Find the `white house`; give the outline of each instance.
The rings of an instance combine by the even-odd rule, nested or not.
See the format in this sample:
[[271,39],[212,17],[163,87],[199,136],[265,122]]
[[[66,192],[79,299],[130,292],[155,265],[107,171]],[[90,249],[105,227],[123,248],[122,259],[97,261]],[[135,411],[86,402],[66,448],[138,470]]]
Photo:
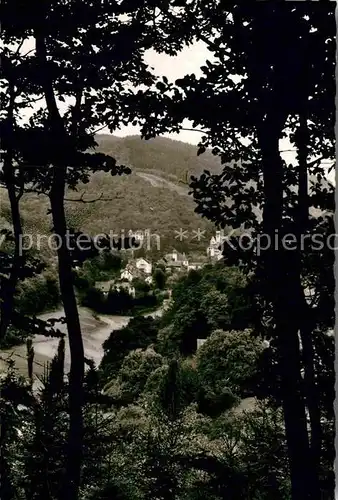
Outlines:
[[211,237],[209,245],[207,249],[207,255],[211,258],[215,260],[220,260],[222,257],[222,245],[226,237],[225,237],[223,229],[222,231],[218,230],[215,235]]
[[211,258],[218,261],[218,260],[222,259],[222,252],[220,249],[212,247],[209,247],[207,250],[207,255]]
[[165,255],[165,259],[168,261],[172,261],[177,262],[178,258],[178,254],[179,255],[176,249],[173,249],[172,252],[169,253]]
[[124,282],[121,283],[116,283],[114,286],[114,287],[117,291],[124,290],[128,292],[132,297],[135,297],[135,292],[136,294],[135,287],[133,286],[128,282],[129,283]]
[[119,291],[122,289],[126,290],[131,296],[135,297],[135,288],[128,282],[120,282],[116,283],[113,279],[108,281],[98,282],[95,283],[95,288],[96,288],[102,292],[106,297],[110,291],[110,290],[115,289]]
[[198,263],[194,262],[196,263],[190,263],[187,268],[188,271],[193,270],[197,270],[202,268],[203,267],[203,263]]
[[175,249],[174,249],[169,253],[165,255],[165,261],[170,264],[171,263],[177,263],[181,265],[181,266],[188,267],[189,263],[188,259],[185,253],[181,254]]
[[148,276],[145,278],[145,282],[150,285],[153,283],[153,279],[152,276]]
[[140,258],[135,261],[128,263],[125,269],[121,271],[120,276],[121,280],[127,280],[130,282],[136,278],[144,279],[147,277],[151,277],[152,268],[152,264],[143,258]]
[[182,259],[181,261],[183,266],[188,267],[189,263],[188,258],[187,258],[185,253],[182,254]]
[[135,277],[131,270],[127,268],[125,268],[125,269],[121,271],[120,278],[128,281],[131,282],[134,278]]
[[148,275],[151,275],[152,271],[152,263],[145,259],[141,257],[141,258],[136,259],[135,264],[136,268],[141,271]]

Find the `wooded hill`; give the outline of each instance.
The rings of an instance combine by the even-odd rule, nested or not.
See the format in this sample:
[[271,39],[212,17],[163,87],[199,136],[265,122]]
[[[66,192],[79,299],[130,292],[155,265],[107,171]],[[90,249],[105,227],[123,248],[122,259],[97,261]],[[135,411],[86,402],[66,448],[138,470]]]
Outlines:
[[[190,250],[204,253],[210,237],[214,229],[212,224],[194,213],[195,205],[192,197],[188,195],[188,183],[190,175],[200,175],[205,168],[211,172],[220,172],[220,159],[208,151],[201,156],[197,156],[197,147],[183,142],[162,138],[156,138],[148,141],[142,140],[137,136],[129,136],[122,138],[103,134],[97,136],[97,150],[115,157],[117,161],[131,168],[131,175],[113,177],[108,173],[100,172],[94,173],[88,185],[79,184],[77,192],[69,191],[66,199],[79,199],[83,193],[83,200],[92,200],[103,197],[94,203],[66,202],[69,227],[94,235],[111,231],[119,232],[123,229],[144,230],[149,229],[152,234],[161,234],[161,250],[166,250],[174,245],[179,250]],[[48,200],[44,195],[27,194],[22,197],[21,206],[25,232],[32,234],[34,239],[37,233],[50,235],[51,219],[47,214]],[[7,194],[3,189],[1,196],[0,216],[10,222],[10,213]],[[191,238],[197,228],[206,229],[205,237],[199,242]],[[190,236],[181,243],[175,236],[180,228],[187,230]],[[43,252],[47,257],[52,255],[41,240]]]
[[[180,251],[205,254],[209,240],[215,229],[212,223],[194,212],[196,206],[193,199],[189,194],[188,184],[191,175],[199,176],[205,170],[218,174],[221,170],[220,157],[214,156],[209,150],[197,157],[197,147],[183,142],[160,137],[146,141],[137,136],[118,137],[99,133],[96,138],[97,146],[96,150],[110,155],[133,171],[130,175],[112,177],[109,173],[99,172],[93,174],[88,184],[79,184],[77,192],[69,191],[66,199],[79,199],[82,195],[85,201],[99,200],[92,203],[66,202],[69,227],[92,235],[113,232],[120,234],[122,230],[150,230],[151,234],[161,235],[160,254],[174,246]],[[22,197],[21,206],[25,232],[32,235],[35,243],[37,234],[50,236],[51,219],[47,212],[49,205],[48,200],[44,195],[27,194]],[[3,225],[10,222],[10,211],[6,191],[1,189],[0,219]],[[46,238],[41,241],[42,256],[49,258],[53,256],[53,252],[47,249]],[[176,232],[182,228],[189,237],[180,241]],[[207,231],[199,242],[196,237],[194,231],[199,229]],[[157,240],[152,238],[151,253],[156,253]],[[321,214],[321,210],[311,209],[312,214],[316,216]],[[323,188],[329,188],[329,182],[322,179]]]

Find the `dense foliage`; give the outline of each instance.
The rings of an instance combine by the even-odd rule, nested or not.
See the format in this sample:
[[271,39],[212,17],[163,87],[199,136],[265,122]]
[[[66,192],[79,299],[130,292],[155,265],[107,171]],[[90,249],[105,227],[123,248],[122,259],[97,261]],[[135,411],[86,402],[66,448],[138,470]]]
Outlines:
[[17,304],[18,302],[18,310],[25,315],[34,315],[45,311],[52,310],[58,306],[60,301],[60,296],[58,284],[56,278],[48,274],[46,275],[33,278],[23,282],[18,291]]
[[81,305],[88,307],[101,314],[122,315],[138,314],[145,311],[154,309],[160,305],[162,301],[160,296],[153,293],[142,293],[133,297],[129,293],[127,290],[118,290],[113,287],[106,295],[101,291],[94,287],[88,287],[82,294]]
[[186,277],[182,277],[173,290],[171,306],[164,316],[162,322],[163,329],[162,336],[164,350],[178,349],[182,354],[188,354],[195,351],[198,338],[206,339],[214,329],[236,329],[241,330],[253,324],[254,308],[250,298],[249,283],[238,268],[226,268],[222,265],[216,266],[206,266],[200,271],[192,270]]
[[[334,164],[334,6],[283,2],[227,3],[219,0],[94,2],[73,0],[44,0],[34,4],[13,0],[2,1],[0,126],[3,155],[0,182],[8,198],[1,218],[0,281],[0,344],[7,347],[13,338],[27,341],[27,371],[20,378],[8,351],[1,353],[0,406],[0,497],[6,500],[95,500],[113,498],[129,500],[270,499],[302,500],[333,499],[334,420],[333,251],[328,242],[333,235],[333,187],[325,177]],[[190,231],[201,214],[206,220],[201,227],[237,228],[218,265],[208,265],[177,280],[155,269],[153,291],[141,281],[135,282],[136,296],[112,290],[105,296],[95,288],[95,282],[118,276],[124,257],[94,250],[92,239],[88,251],[68,247],[67,234],[109,232],[113,221],[137,229],[134,224],[164,230],[163,250],[178,222]],[[79,301],[97,311],[122,314],[156,305],[165,296],[164,286],[174,287],[162,318],[135,315],[123,329],[113,331],[103,345],[103,359],[98,367],[86,356],[78,307]],[[143,139],[184,129],[187,120],[203,134],[194,161],[185,145],[171,152],[172,161],[164,169],[157,166],[162,145],[174,149],[178,145],[159,139],[146,144],[140,140],[94,140],[103,128],[113,133],[123,126],[138,125]],[[172,82],[164,75],[158,76],[147,60],[148,50],[173,56],[196,41],[205,43],[212,55],[197,75],[191,74]],[[34,333],[60,338],[57,353],[40,380],[35,377]],[[59,237],[60,245],[52,252],[22,251],[21,240],[27,227]],[[55,321],[39,321],[34,314],[54,305],[62,300],[69,352]],[[288,165],[281,155],[280,140],[287,137],[296,152],[295,165]],[[243,250],[240,244],[244,229],[253,244]],[[46,256],[58,275],[58,285],[46,267]],[[261,234],[275,242],[263,249],[259,246]],[[196,205],[196,215],[188,215],[193,202],[187,193],[189,185]],[[317,249],[312,242],[320,235],[325,244]],[[285,243],[292,234],[296,244],[290,249]],[[76,192],[87,185],[89,198]],[[99,194],[106,187],[111,200]],[[23,120],[31,107],[31,118]]]

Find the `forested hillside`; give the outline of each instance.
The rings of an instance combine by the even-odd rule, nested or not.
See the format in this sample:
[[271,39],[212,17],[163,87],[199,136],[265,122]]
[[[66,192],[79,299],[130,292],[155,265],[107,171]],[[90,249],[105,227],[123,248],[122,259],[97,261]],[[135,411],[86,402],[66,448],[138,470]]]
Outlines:
[[[199,175],[204,169],[214,172],[220,171],[220,160],[209,152],[198,157],[196,146],[163,138],[146,141],[134,136],[122,138],[106,135],[98,135],[96,139],[98,146],[97,150],[111,155],[133,171],[129,176],[113,177],[108,173],[101,172],[93,173],[88,184],[78,184],[76,192],[68,190],[67,199],[78,199],[83,195],[83,201],[102,199],[93,203],[87,203],[66,201],[67,220],[70,227],[94,235],[113,231],[118,233],[124,230],[150,230],[151,234],[159,234],[161,238],[161,250],[165,251],[174,245],[179,250],[199,251],[205,254],[206,247],[214,226],[194,212],[195,204],[192,197],[188,195],[189,189],[188,185],[190,175]],[[48,200],[44,195],[26,194],[22,197],[21,205],[23,224],[26,232],[33,235],[35,242],[37,233],[48,234],[51,226],[51,217],[47,216]],[[188,231],[192,237],[195,229],[207,230],[205,237],[199,242],[196,238],[180,242],[176,233],[181,228]],[[1,195],[0,214],[9,221],[11,216],[6,191],[2,190]],[[52,255],[46,244],[46,240],[41,239],[41,246],[45,255]]]

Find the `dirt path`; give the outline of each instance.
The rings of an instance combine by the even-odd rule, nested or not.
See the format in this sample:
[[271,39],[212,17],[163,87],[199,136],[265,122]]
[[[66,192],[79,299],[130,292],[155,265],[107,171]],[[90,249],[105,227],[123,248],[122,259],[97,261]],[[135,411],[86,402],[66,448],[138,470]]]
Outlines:
[[174,191],[180,195],[189,197],[188,190],[188,189],[178,185],[173,182],[172,182],[154,174],[136,171],[136,174],[140,177],[149,182],[154,187],[165,187],[173,191]]

